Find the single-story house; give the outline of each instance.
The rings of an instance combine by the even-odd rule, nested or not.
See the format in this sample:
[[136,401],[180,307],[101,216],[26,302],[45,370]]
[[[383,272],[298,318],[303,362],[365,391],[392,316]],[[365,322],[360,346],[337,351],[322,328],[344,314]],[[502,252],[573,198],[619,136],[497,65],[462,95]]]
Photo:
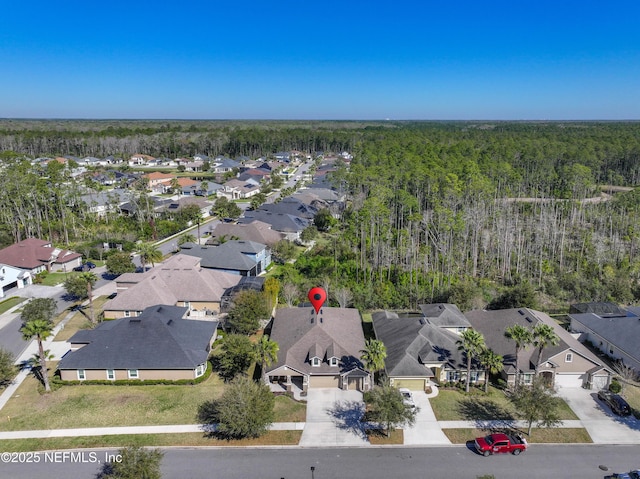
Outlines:
[[68,250],[54,247],[51,242],[34,238],[28,238],[0,250],[0,263],[15,267],[28,272],[34,275],[44,271],[54,272],[59,271],[71,271],[76,267],[82,265],[82,255]]
[[207,368],[207,361],[212,343],[215,339],[218,323],[214,321],[203,321],[183,319],[189,308],[163,305],[157,305],[146,309],[139,316],[103,322],[93,330],[80,330],[70,338],[71,350],[61,359],[58,368],[62,380],[171,380],[194,379],[203,375]]
[[607,387],[612,373],[600,359],[545,313],[525,308],[513,308],[513,309],[486,311],[476,310],[464,313],[473,328],[483,334],[487,346],[496,353],[502,355],[504,360],[503,378],[510,384],[515,384],[516,371],[515,350],[515,343],[504,335],[506,329],[516,324],[532,329],[539,323],[550,325],[560,340],[558,345],[544,347],[542,357],[539,357],[539,350],[532,345],[522,349],[519,354],[518,363],[520,370],[521,381],[525,384],[531,383],[535,374],[543,376],[550,384],[566,387],[581,387],[599,389]]
[[[383,342],[386,348],[385,371],[392,385],[418,391],[427,389],[433,381],[440,383],[462,381],[466,376],[466,357],[458,348],[458,341],[462,332],[472,327],[456,305],[440,303],[436,304],[420,305],[421,313],[399,314],[387,311],[377,312],[372,315],[374,331],[377,339]],[[475,361],[472,362],[471,383],[484,381],[484,371]]]
[[271,262],[271,253],[269,248],[264,244],[251,241],[239,240],[230,240],[217,246],[199,245],[189,242],[185,243],[180,246],[182,254],[193,256],[200,258],[200,267],[212,269],[243,276],[257,276],[264,272]]
[[18,289],[22,289],[27,285],[32,284],[32,277],[29,272],[9,265],[0,263],[0,298],[4,297],[7,290],[17,287]]
[[205,317],[219,313],[221,300],[227,289],[237,285],[240,280],[240,276],[201,267],[199,258],[178,253],[165,262],[143,273],[129,273],[120,276],[116,283],[118,293],[116,297],[106,302],[103,307],[105,319],[139,316],[147,307],[160,304],[188,307],[190,317]]
[[282,389],[289,391],[297,388],[305,392],[310,388],[335,388],[364,391],[370,389],[372,384],[371,374],[365,369],[361,359],[361,352],[365,347],[365,343],[360,314],[357,309],[345,308],[323,307],[318,314],[310,307],[278,309],[274,318],[270,338],[279,345],[277,361],[268,368],[265,375],[273,390]]
[[272,230],[282,233],[285,239],[292,241],[298,240],[302,232],[311,224],[310,220],[296,216],[286,214],[265,212],[260,210],[245,212],[244,216],[238,219],[238,224],[248,224],[254,221],[260,221],[269,224]]
[[273,230],[270,225],[259,221],[255,221],[247,224],[219,223],[211,232],[211,236],[207,241],[207,245],[216,245],[224,243],[226,241],[235,239],[255,242],[264,244],[270,247],[284,238],[283,234]]
[[274,214],[283,214],[303,218],[309,220],[313,220],[319,210],[314,207],[304,203],[298,199],[290,197],[286,197],[277,203],[270,203],[261,205],[258,210]]
[[223,196],[231,200],[249,198],[256,195],[260,192],[260,184],[254,180],[241,181],[235,178],[224,183],[217,193],[219,196]]
[[639,345],[640,333],[640,308],[636,307],[621,308],[617,305],[612,303],[583,303],[579,305],[572,305],[569,317],[571,321],[570,326],[571,332],[580,333],[580,342],[588,341],[613,360],[620,360],[640,374],[640,349]]

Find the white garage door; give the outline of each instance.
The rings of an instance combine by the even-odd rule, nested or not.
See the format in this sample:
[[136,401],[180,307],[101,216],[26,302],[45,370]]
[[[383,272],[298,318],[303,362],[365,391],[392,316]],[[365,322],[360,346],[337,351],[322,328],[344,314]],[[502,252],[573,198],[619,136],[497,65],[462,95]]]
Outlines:
[[556,373],[555,378],[555,385],[563,387],[573,387],[578,388],[582,387],[583,383],[583,375],[579,374],[560,374]]

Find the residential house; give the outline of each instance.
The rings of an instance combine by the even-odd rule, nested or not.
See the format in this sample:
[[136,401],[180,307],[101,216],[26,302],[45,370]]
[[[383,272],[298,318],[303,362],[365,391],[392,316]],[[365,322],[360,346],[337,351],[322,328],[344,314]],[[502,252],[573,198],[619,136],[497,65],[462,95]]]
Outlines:
[[[440,303],[420,306],[422,313],[406,313],[402,314],[386,311],[373,313],[372,318],[374,331],[377,339],[383,342],[386,348],[385,371],[392,385],[418,391],[427,391],[433,380],[437,383],[458,382],[466,378],[466,356],[457,348],[462,332],[472,327],[456,305]],[[477,362],[472,361],[471,383],[484,382],[484,372]]]
[[125,189],[114,189],[107,191],[92,191],[80,197],[81,201],[86,205],[90,213],[94,214],[99,217],[103,217],[109,212],[118,211],[121,205],[123,205],[129,201],[130,197],[130,192]]
[[256,195],[260,192],[260,184],[254,180],[241,181],[235,178],[224,183],[218,193],[219,196],[223,196],[231,200],[242,199],[246,199]]
[[314,207],[304,203],[297,198],[287,197],[276,203],[266,203],[260,206],[258,210],[274,214],[283,214],[298,217],[312,221],[318,212],[318,210]]
[[58,368],[62,380],[141,380],[186,380],[198,378],[206,372],[211,345],[215,339],[218,323],[214,321],[203,321],[183,319],[189,308],[163,305],[156,305],[145,309],[138,317],[125,318],[103,322],[93,330],[80,330],[70,338],[71,350],[61,359]]
[[158,172],[152,172],[144,175],[142,177],[148,180],[148,185],[149,189],[157,193],[165,193],[172,188],[171,183],[176,178],[173,174]]
[[129,166],[144,166],[148,163],[147,162],[154,159],[152,156],[144,154],[135,154],[133,155],[132,155],[128,162]]
[[206,244],[209,245],[217,245],[229,240],[235,239],[255,242],[264,244],[271,247],[276,243],[284,238],[283,234],[273,230],[270,225],[259,221],[254,221],[248,224],[219,223],[211,232],[211,235]]
[[311,224],[310,220],[293,215],[278,213],[272,213],[259,210],[245,212],[244,216],[238,219],[238,224],[248,224],[254,221],[260,221],[269,224],[272,230],[282,233],[287,240],[292,241],[299,240],[301,232]]
[[27,285],[32,284],[32,277],[30,272],[6,264],[0,263],[0,298],[3,298],[7,290],[14,288],[22,289]]
[[640,374],[640,349],[639,345],[640,333],[640,307],[628,307],[624,309],[613,303],[583,303],[571,306],[569,317],[571,321],[570,326],[570,331],[580,334],[579,340],[583,342],[588,341],[596,348],[613,360],[619,360]]
[[71,271],[76,267],[82,265],[82,255],[65,249],[54,247],[51,242],[34,238],[28,238],[0,250],[0,263],[28,272],[34,275],[44,271],[54,272],[57,271]]
[[197,257],[201,259],[200,266],[203,268],[208,268],[238,275],[245,276],[256,276],[264,273],[271,262],[271,254],[269,248],[264,244],[251,241],[235,240],[231,240],[217,246],[199,245],[188,242],[181,245],[181,253],[188,255]]
[[234,169],[238,169],[242,166],[240,162],[224,157],[216,157],[215,161],[211,167],[211,169],[214,173],[221,174],[233,171]]
[[291,391],[296,388],[305,392],[310,388],[335,388],[364,391],[370,389],[372,382],[372,376],[365,368],[361,360],[361,352],[365,347],[365,341],[358,309],[323,307],[318,314],[310,307],[299,308],[282,308],[277,310],[273,322],[270,339],[279,344],[278,359],[266,370],[266,377],[273,390],[282,390]]
[[121,275],[116,283],[118,293],[116,297],[106,302],[103,308],[105,319],[128,317],[135,317],[148,307],[159,304],[187,307],[190,317],[204,317],[219,314],[221,300],[226,290],[238,284],[240,276],[201,267],[199,258],[182,254],[178,254],[144,273],[132,273]]
[[551,345],[544,347],[542,357],[539,357],[539,350],[532,345],[521,350],[518,357],[519,373],[523,384],[530,384],[536,374],[540,375],[550,384],[565,387],[581,387],[601,389],[609,385],[611,372],[601,360],[591,352],[572,335],[546,314],[539,311],[523,308],[515,308],[506,310],[484,311],[476,310],[464,313],[473,328],[483,334],[487,346],[496,353],[504,357],[504,368],[501,376],[510,384],[514,384],[516,376],[515,343],[504,334],[507,328],[517,324],[532,329],[538,324],[546,324],[552,327],[559,339],[559,344],[555,346]]

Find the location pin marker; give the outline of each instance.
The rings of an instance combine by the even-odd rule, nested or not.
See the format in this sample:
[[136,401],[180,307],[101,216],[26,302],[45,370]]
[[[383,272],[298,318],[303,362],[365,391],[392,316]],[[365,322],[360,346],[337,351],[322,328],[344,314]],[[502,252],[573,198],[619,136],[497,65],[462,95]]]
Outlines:
[[318,287],[314,287],[308,292],[308,297],[315,310],[317,316],[319,311],[326,299],[326,293],[323,288]]

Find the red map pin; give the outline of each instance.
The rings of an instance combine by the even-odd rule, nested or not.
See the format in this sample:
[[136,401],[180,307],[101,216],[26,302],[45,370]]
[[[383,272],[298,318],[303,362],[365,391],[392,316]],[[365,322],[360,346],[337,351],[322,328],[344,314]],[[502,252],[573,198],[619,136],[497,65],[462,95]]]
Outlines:
[[323,304],[326,299],[326,293],[324,289],[320,287],[314,287],[308,292],[308,297],[315,310],[317,315]]

